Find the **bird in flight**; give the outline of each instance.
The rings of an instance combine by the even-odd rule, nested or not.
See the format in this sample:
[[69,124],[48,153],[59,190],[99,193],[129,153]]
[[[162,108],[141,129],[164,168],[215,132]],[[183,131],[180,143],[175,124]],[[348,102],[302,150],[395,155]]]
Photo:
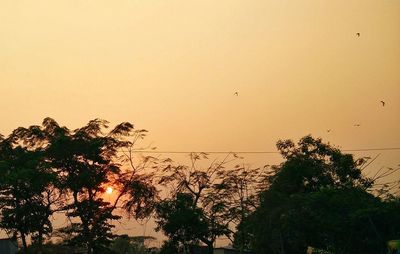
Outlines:
[[234,95],[238,96],[238,92],[235,92]]
[[355,127],[359,127],[361,125],[359,124],[354,124]]
[[385,102],[381,100],[380,102],[381,102],[383,107],[384,107],[386,103]]
[[329,133],[331,130],[332,129],[328,129],[327,132]]
[[360,33],[358,32],[356,33],[357,37],[360,37]]

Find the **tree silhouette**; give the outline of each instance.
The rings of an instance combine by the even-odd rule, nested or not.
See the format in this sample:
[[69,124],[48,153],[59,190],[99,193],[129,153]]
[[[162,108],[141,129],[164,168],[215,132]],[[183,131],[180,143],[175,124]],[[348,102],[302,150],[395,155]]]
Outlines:
[[208,235],[208,227],[207,223],[204,219],[203,209],[193,206],[193,195],[186,193],[178,193],[175,199],[167,200],[160,202],[156,209],[157,215],[157,226],[156,230],[161,230],[169,237],[170,241],[183,247],[183,253],[189,253],[190,245],[196,244],[201,239]]
[[230,221],[235,227],[237,231],[233,232],[234,240],[234,246],[238,248],[241,254],[246,249],[250,249],[251,231],[243,226],[245,221],[247,220],[249,216],[256,208],[259,204],[259,200],[258,195],[262,188],[262,169],[258,168],[249,168],[244,165],[236,165],[234,168],[225,170],[220,172],[221,182],[214,185],[214,195],[211,197],[220,200],[224,203],[225,211],[225,220]]
[[40,254],[44,236],[50,234],[52,230],[52,224],[49,217],[56,211],[54,206],[60,200],[60,196],[55,187],[58,183],[57,176],[46,159],[47,143],[43,130],[38,126],[32,126],[29,128],[19,128],[15,130],[6,138],[0,139],[0,197],[1,213],[2,219],[0,223],[0,227],[6,230],[8,234],[21,239],[24,253],[27,251],[27,237],[31,236],[34,244],[38,245],[38,252]]
[[[199,161],[208,159],[207,154],[203,153],[193,153],[189,155],[191,160],[190,166],[185,166],[181,165],[175,166],[170,165],[164,170],[164,174],[161,178],[160,183],[168,187],[171,190],[170,197],[160,203],[157,210],[158,225],[158,229],[162,229],[173,241],[178,241],[182,244],[186,244],[188,240],[199,241],[208,246],[208,252],[212,253],[214,244],[217,237],[224,235],[230,238],[233,232],[232,228],[248,215],[256,205],[256,192],[254,188],[259,171],[255,170],[245,170],[245,167],[238,166],[233,169],[226,169],[227,164],[237,160],[238,156],[234,154],[229,154],[221,161],[214,160],[208,167],[203,168],[198,165]],[[187,220],[182,218],[184,212],[188,218],[193,218]],[[193,228],[193,230],[181,230],[185,228]],[[186,204],[184,211],[182,204]],[[172,205],[175,209],[169,209]],[[180,207],[183,209],[178,209],[175,207]]]
[[[258,253],[305,253],[308,245],[338,253],[381,253],[385,248],[385,241],[399,233],[398,228],[400,224],[399,215],[394,212],[394,207],[398,207],[398,203],[387,203],[369,193],[368,189],[373,185],[373,180],[362,175],[362,169],[366,162],[365,158],[356,160],[349,154],[343,154],[340,150],[322,142],[321,139],[315,139],[310,136],[306,136],[299,141],[296,146],[291,140],[279,141],[277,145],[285,160],[282,164],[271,168],[270,175],[266,178],[267,188],[261,195],[261,203],[248,222],[253,230],[253,246]],[[389,227],[390,221],[394,224]]]
[[[45,118],[41,126],[31,126],[27,128],[17,128],[8,138],[0,137],[0,200],[2,219],[0,226],[11,234],[21,239],[26,253],[27,241],[26,237],[30,236],[40,252],[44,236],[49,234],[53,230],[49,217],[55,212],[64,212],[70,218],[71,224],[64,229],[69,232],[70,237],[67,243],[85,247],[89,253],[106,253],[111,240],[115,236],[110,232],[113,227],[111,221],[121,218],[113,212],[122,208],[136,219],[143,219],[151,214],[157,197],[157,191],[153,184],[154,179],[151,174],[145,171],[150,167],[154,169],[157,158],[145,157],[135,161],[132,154],[137,141],[144,138],[146,130],[134,130],[133,125],[126,122],[119,124],[108,132],[108,122],[100,119],[93,120],[83,127],[73,130],[61,126],[54,120],[50,118]],[[116,190],[115,198],[110,203],[104,200],[104,193],[107,186],[112,186]]]

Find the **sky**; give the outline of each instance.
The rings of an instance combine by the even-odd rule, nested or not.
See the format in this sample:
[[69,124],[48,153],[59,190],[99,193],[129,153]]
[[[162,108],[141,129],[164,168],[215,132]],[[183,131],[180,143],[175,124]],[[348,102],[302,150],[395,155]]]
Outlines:
[[[134,123],[137,128],[147,129],[150,133],[146,140],[162,151],[275,151],[276,140],[289,138],[296,140],[305,135],[311,134],[344,149],[400,147],[400,1],[394,0],[299,0],[295,1],[281,0],[201,0],[121,0],[117,1],[95,0],[0,0],[0,133],[7,136],[14,128],[40,123],[47,116],[72,129],[80,127],[95,118],[107,119],[113,125],[126,121]],[[369,168],[372,172],[382,166],[394,167],[400,163],[400,150],[380,152],[382,156]],[[279,162],[279,155],[246,155],[247,163],[268,164]],[[357,153],[357,156],[376,156],[378,151]]]

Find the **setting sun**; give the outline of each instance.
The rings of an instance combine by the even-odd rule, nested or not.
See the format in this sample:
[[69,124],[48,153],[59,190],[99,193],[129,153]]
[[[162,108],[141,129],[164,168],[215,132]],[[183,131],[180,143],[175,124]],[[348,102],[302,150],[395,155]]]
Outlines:
[[106,192],[108,194],[112,194],[113,190],[113,188],[111,187],[107,187]]

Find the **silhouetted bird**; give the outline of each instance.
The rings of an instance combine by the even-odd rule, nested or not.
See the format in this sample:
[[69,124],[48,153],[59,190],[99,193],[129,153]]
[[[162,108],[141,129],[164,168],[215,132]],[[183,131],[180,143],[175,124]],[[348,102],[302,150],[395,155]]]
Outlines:
[[357,37],[360,37],[360,33],[358,32],[356,33]]
[[383,108],[385,106],[385,102],[381,100],[380,103],[381,101]]
[[361,125],[359,124],[354,124],[355,127],[359,127]]
[[238,96],[238,92],[235,92],[234,95]]
[[331,130],[332,129],[328,129],[327,132],[329,133]]

